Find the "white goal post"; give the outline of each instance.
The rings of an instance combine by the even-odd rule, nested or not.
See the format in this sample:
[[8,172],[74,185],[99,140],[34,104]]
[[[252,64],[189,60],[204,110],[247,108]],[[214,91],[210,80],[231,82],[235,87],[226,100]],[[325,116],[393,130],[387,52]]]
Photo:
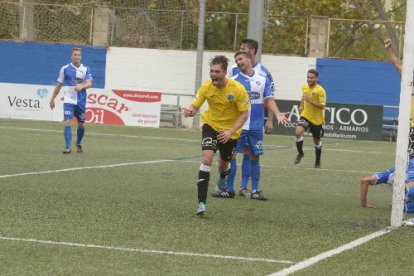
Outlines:
[[405,190],[406,169],[408,162],[408,156],[407,151],[409,140],[408,140],[410,124],[411,100],[414,89],[414,72],[413,74],[414,66],[414,0],[407,0],[404,45],[402,66],[401,85],[398,125],[398,135],[396,145],[395,174],[395,178],[392,201],[391,224],[391,228],[396,228],[402,225]]

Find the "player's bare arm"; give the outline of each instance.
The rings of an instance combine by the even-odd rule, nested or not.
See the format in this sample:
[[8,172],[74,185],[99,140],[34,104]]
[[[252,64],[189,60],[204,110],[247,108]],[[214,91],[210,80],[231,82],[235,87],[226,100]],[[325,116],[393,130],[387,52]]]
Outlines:
[[323,109],[325,108],[325,104],[323,104],[319,102],[314,101],[312,98],[307,96],[308,95],[303,95],[302,98],[302,100],[307,102],[313,105],[318,108]]
[[85,83],[86,84],[80,85],[75,86],[74,90],[78,92],[82,91],[83,89],[87,89],[91,87],[92,87],[92,82],[90,80],[86,80]]
[[184,108],[183,107],[183,111],[184,117],[191,117],[195,116],[196,112],[197,114],[198,108],[193,105],[188,106],[190,107]]
[[289,123],[289,121],[287,117],[288,115],[288,113],[282,112],[279,110],[276,103],[273,99],[274,98],[266,98],[266,105],[270,115],[270,113],[271,113],[275,114],[279,125],[281,123],[284,125],[288,123]]
[[369,186],[375,184],[376,179],[374,175],[370,175],[372,176],[364,177],[361,179],[360,188],[360,193],[361,207],[366,208],[374,208],[374,206],[370,205],[367,201],[367,197]]
[[402,65],[400,59],[396,57],[396,56],[392,48],[392,43],[391,39],[385,39],[384,42],[384,47],[386,50],[389,61],[391,62],[396,69],[399,74],[401,75],[402,69]]
[[55,87],[52,95],[50,101],[49,105],[51,109],[54,109],[55,105],[55,101],[54,103],[56,97],[60,91],[62,86],[62,84],[58,82]]

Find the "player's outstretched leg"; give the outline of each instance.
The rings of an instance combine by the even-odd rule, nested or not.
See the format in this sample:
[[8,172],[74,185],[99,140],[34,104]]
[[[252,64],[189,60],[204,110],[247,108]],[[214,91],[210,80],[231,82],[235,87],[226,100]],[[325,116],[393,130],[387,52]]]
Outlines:
[[303,147],[303,141],[304,139],[302,135],[300,138],[296,138],[296,146],[298,153],[294,161],[294,164],[299,164],[304,156]]
[[317,145],[315,145],[315,163],[314,167],[316,168],[320,168],[321,164],[321,156],[322,148],[322,144],[321,142]]
[[196,212],[197,215],[204,215],[206,211],[207,208],[206,201],[208,190],[208,186],[210,175],[210,171],[211,167],[207,165],[202,164],[200,165],[199,174],[199,179],[197,183],[198,191],[198,200],[199,204],[197,209]]
[[71,152],[71,145],[72,131],[72,127],[69,125],[65,125],[64,130],[65,147],[65,151],[64,149],[63,154],[70,154]]
[[250,164],[251,166],[250,158],[249,154],[244,154],[243,156],[241,174],[241,180],[239,194],[240,196],[249,197],[250,197],[250,190],[247,188],[249,179],[250,179]]
[[81,144],[81,142],[84,136],[85,132],[85,127],[83,126],[78,126],[77,131],[77,138],[76,143],[77,153],[82,153],[83,151]]

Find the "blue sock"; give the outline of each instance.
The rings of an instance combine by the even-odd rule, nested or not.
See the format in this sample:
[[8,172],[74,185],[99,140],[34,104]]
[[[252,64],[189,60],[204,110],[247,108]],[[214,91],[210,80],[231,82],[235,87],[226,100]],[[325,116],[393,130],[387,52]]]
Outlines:
[[250,160],[250,173],[252,180],[252,192],[255,192],[260,190],[259,184],[260,176],[260,164],[259,160]]
[[236,175],[237,169],[237,164],[236,159],[232,159],[230,162],[230,172],[228,176],[227,177],[227,182],[226,187],[228,191],[234,191],[234,180]]
[[70,149],[71,147],[72,130],[72,127],[70,126],[65,126],[64,129],[64,136],[66,147],[66,149]]
[[405,202],[404,205],[404,212],[407,213],[414,213],[414,201],[408,201],[410,202]]
[[411,199],[414,200],[414,187],[408,187],[410,188],[406,188],[406,192],[405,195]]
[[78,127],[77,130],[77,137],[76,144],[79,145],[81,144],[82,139],[84,136],[85,132],[85,128],[83,127]]
[[218,172],[219,178],[217,184],[217,188],[220,190],[224,190],[226,187],[226,177],[222,175],[222,174],[219,170]]
[[247,187],[248,181],[250,177],[250,162],[249,155],[243,155],[242,168],[242,173],[240,189],[246,189]]

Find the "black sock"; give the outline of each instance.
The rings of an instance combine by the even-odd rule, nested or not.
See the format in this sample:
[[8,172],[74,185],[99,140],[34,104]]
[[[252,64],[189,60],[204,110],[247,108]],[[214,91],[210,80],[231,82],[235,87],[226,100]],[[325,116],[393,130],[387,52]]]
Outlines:
[[199,174],[199,179],[197,184],[198,188],[198,198],[199,202],[203,202],[205,203],[206,201],[208,189],[208,185],[210,176],[210,172],[201,171],[200,169]]
[[296,142],[296,144],[297,150],[299,154],[304,155],[303,150],[303,140],[299,142]]
[[317,162],[320,162],[321,157],[321,153],[322,149],[321,147],[319,148],[315,147],[315,151],[316,159]]

